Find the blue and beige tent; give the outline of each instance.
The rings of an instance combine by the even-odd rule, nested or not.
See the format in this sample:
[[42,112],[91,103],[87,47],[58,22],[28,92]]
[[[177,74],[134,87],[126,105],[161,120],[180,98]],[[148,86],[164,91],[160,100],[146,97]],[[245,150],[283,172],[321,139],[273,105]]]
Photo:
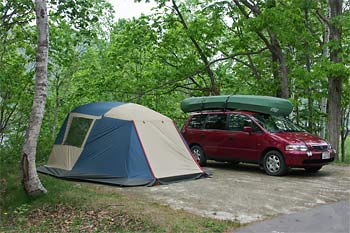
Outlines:
[[161,114],[143,106],[131,103],[113,102],[100,102],[85,105],[78,107],[69,113],[58,135],[46,165],[38,168],[39,172],[63,178],[100,182],[124,186],[151,185],[159,183],[164,183],[186,179],[200,178],[204,173],[193,158],[172,120]]

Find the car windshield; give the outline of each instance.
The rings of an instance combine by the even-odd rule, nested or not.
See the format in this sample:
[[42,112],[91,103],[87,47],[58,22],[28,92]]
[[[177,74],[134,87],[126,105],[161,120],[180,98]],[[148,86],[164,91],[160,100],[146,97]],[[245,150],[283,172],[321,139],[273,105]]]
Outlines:
[[283,132],[304,132],[304,130],[300,128],[295,125],[287,118],[280,117],[268,115],[266,114],[254,114],[253,117],[260,125],[268,131],[272,133]]

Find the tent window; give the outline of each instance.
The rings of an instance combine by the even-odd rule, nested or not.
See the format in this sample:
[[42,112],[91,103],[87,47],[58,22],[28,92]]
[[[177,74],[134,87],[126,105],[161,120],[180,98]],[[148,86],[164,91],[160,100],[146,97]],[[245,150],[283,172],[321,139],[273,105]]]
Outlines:
[[93,120],[91,119],[84,118],[78,117],[73,117],[72,120],[67,137],[64,144],[78,147],[81,147],[87,133]]

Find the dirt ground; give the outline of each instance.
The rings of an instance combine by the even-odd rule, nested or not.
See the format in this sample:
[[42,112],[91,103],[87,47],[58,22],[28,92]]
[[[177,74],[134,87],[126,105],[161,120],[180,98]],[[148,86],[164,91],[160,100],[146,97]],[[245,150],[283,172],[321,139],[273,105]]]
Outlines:
[[312,174],[308,174],[301,169],[291,171],[288,176],[280,177],[276,177],[268,176],[255,165],[240,164],[235,166],[224,163],[209,162],[205,170],[210,170],[214,175],[210,178],[188,181],[159,186],[147,187],[119,188],[104,186],[110,190],[113,189],[126,194],[136,195],[151,201],[170,206],[176,209],[182,209],[203,216],[221,219],[236,220],[243,224],[266,219],[282,214],[288,214],[307,209],[324,204],[332,203],[343,200],[350,200],[350,166],[345,166],[329,165],[322,168],[318,173]]

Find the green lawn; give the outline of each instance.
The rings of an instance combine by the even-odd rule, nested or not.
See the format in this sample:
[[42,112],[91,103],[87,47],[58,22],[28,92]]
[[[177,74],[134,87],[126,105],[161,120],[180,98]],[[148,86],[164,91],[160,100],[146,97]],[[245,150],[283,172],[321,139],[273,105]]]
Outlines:
[[78,232],[82,231],[89,232],[189,232],[221,232],[233,229],[239,226],[236,222],[215,220],[208,218],[200,217],[181,210],[173,210],[168,206],[153,202],[145,201],[136,196],[127,196],[122,194],[115,190],[111,191],[102,191],[101,185],[93,185],[90,183],[83,183],[68,181],[42,175],[40,177],[44,185],[48,189],[48,193],[39,197],[35,198],[28,197],[24,192],[22,187],[18,168],[10,170],[1,165],[0,193],[1,197],[0,202],[1,211],[0,216],[1,218],[0,231],[23,232]]

